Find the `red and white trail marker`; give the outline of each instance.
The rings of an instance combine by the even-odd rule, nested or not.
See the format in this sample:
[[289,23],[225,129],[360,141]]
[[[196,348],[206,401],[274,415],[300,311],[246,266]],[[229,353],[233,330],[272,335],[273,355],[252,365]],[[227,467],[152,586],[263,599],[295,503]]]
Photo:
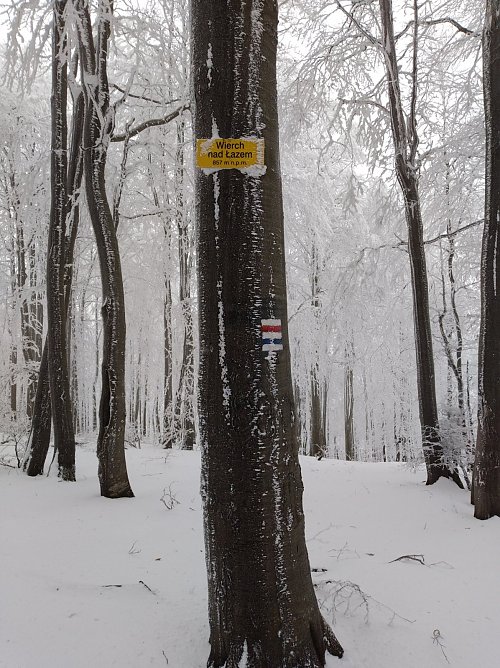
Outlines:
[[273,352],[283,350],[281,319],[262,319],[261,322],[262,350],[268,352]]

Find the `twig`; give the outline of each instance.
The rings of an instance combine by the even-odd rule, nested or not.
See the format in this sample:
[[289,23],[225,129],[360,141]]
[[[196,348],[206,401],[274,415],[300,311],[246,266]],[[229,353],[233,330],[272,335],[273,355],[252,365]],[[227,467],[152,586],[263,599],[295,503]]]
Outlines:
[[[344,614],[353,614],[360,608],[364,608],[364,615],[365,623],[369,622],[369,603],[372,602],[381,609],[387,611],[390,615],[389,626],[397,618],[412,624],[416,621],[404,617],[393,610],[393,609],[367,594],[356,584],[350,581],[344,581],[327,580],[313,584],[317,588],[323,585],[332,585],[334,589],[330,596],[333,605],[333,609],[329,611],[333,613],[344,605]],[[321,603],[324,608],[325,599]]]
[[169,100],[164,101],[143,95],[132,94],[131,92],[116,84],[113,84],[113,88],[114,88],[120,92],[124,93],[126,96],[147,101],[152,102],[156,104],[161,105],[173,104],[174,102],[178,102],[180,98],[176,98]]
[[421,564],[422,565],[426,565],[425,562],[424,555],[420,554],[415,554],[411,555],[403,555],[387,563],[393,563],[399,561],[406,560],[410,560],[415,561]]
[[445,645],[442,642],[443,637],[441,634],[439,629],[434,629],[432,637],[433,641],[433,643],[440,647],[444,657],[448,664],[450,663],[450,662],[444,650]]
[[130,554],[131,555],[140,553],[142,551],[139,549],[135,549],[135,544],[136,546],[137,541],[134,541],[128,552],[128,554]]
[[146,588],[154,595],[156,595],[156,594],[144,581],[140,580],[139,583],[143,585]]
[[172,490],[172,485],[170,485],[168,489],[164,488],[162,498],[161,496],[160,500],[165,506],[168,510],[172,510],[175,505],[179,505],[180,503],[175,496]]

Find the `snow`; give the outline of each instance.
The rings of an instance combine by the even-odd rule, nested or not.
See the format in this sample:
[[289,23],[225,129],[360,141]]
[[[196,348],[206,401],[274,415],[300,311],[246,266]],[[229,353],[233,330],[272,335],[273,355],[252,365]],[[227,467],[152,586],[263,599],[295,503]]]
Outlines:
[[[209,653],[205,569],[199,484],[200,453],[162,450],[152,447],[126,452],[135,499],[111,500],[99,497],[95,454],[89,445],[77,448],[77,483],[62,483],[55,477],[28,478],[17,470],[0,466],[0,530],[0,666],[7,668],[85,668],[94,666],[204,668]],[[415,472],[398,464],[379,464],[307,459],[301,458],[305,485],[306,528],[313,578],[325,618],[334,622],[334,629],[346,652],[342,661],[329,656],[328,668],[437,668],[442,666],[494,668],[497,664],[497,646],[500,623],[498,556],[500,552],[500,519],[474,520],[467,493],[445,480],[426,488],[423,470]],[[170,511],[160,499],[170,492],[177,501]],[[424,565],[421,558],[396,560],[405,555],[423,555]]]

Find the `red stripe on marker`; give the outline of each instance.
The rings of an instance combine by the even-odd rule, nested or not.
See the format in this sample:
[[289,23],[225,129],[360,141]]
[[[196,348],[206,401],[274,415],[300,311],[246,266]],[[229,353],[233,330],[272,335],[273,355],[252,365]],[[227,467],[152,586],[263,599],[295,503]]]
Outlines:
[[261,325],[261,328],[263,332],[281,332],[281,325]]

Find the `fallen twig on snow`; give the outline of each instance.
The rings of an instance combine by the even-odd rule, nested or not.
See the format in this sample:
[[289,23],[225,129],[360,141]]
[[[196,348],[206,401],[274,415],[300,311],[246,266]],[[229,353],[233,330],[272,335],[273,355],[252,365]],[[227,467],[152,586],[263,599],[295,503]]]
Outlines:
[[387,563],[393,563],[399,561],[408,560],[415,561],[421,564],[422,565],[426,565],[425,562],[424,555],[420,554],[414,554],[410,555],[403,555]]

